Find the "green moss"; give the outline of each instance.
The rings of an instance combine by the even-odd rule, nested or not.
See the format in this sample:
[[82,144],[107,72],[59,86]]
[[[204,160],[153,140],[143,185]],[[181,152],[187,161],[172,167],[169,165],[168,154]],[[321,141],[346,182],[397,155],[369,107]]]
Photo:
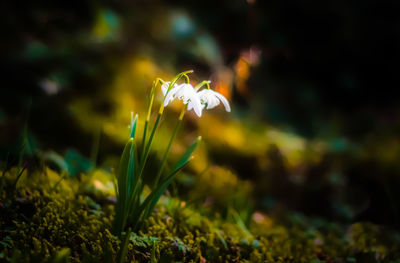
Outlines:
[[88,197],[77,191],[79,182],[71,179],[59,183],[57,188],[53,188],[61,178],[50,170],[40,174],[25,175],[25,179],[13,194],[7,196],[6,204],[1,214],[1,234],[10,238],[10,247],[4,247],[3,254],[9,259],[16,250],[22,251],[21,262],[48,261],[65,248],[70,248],[72,262],[78,262],[84,258],[101,261],[107,243],[113,249],[114,255],[118,249],[117,241],[109,231],[111,223],[112,205],[104,205],[98,210],[93,210],[88,203]]
[[[158,262],[343,262],[393,262],[400,257],[399,236],[397,232],[369,223],[358,223],[348,226],[337,224],[320,219],[314,219],[284,210],[267,215],[260,212],[254,213],[248,224],[242,223],[233,210],[226,209],[228,216],[222,216],[215,212],[211,213],[208,207],[205,214],[200,204],[188,205],[180,199],[164,196],[151,217],[147,220],[139,233],[131,233],[126,262],[150,262],[152,254]],[[110,201],[109,190],[101,191],[90,183],[97,180],[61,179],[60,175],[46,168],[46,171],[22,175],[15,191],[11,187],[14,179],[12,170],[1,178],[4,189],[1,193],[0,234],[0,259],[6,261],[25,262],[117,262],[120,241],[110,233],[114,204]],[[222,200],[217,207],[223,206]]]

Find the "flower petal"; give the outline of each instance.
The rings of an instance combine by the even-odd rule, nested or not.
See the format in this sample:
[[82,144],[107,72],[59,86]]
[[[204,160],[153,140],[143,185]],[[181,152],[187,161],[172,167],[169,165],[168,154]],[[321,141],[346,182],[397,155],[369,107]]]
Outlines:
[[228,100],[221,94],[217,92],[213,91],[215,95],[215,96],[219,98],[223,104],[227,112],[230,112],[231,110]]
[[161,85],[161,89],[164,96],[168,90],[170,83],[169,81],[164,83]]
[[197,101],[191,101],[192,106],[194,111],[198,116],[199,117],[201,117],[202,113],[202,107],[199,100]]
[[190,106],[199,117],[201,117],[202,113],[202,108],[203,108],[200,102],[199,96],[198,95],[192,86],[193,85],[187,84],[185,87],[185,94],[187,97],[187,101],[189,101],[188,107]]
[[220,100],[215,96],[216,95],[210,92],[209,94],[207,106],[207,109],[211,109],[219,105],[220,104]]
[[164,102],[164,106],[167,106],[171,100],[172,101],[174,99],[174,95],[179,91],[180,87],[178,86],[175,87],[169,90],[165,97]]

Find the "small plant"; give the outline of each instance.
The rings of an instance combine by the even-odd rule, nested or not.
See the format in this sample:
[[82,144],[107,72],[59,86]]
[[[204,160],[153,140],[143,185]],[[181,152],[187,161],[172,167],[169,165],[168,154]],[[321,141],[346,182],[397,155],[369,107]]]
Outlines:
[[[176,75],[172,81],[166,82],[158,78],[153,83],[148,99],[148,107],[147,116],[144,125],[142,140],[142,152],[139,154],[135,136],[138,117],[131,115],[130,138],[125,147],[122,154],[117,175],[117,185],[116,183],[117,200],[115,217],[113,225],[113,233],[118,236],[124,231],[126,226],[129,226],[129,231],[137,231],[141,226],[144,220],[148,218],[161,196],[178,173],[189,161],[201,138],[200,136],[188,147],[179,160],[168,172],[165,176],[162,176],[168,157],[172,143],[182,123],[183,118],[187,110],[192,110],[201,118],[203,108],[210,109],[216,107],[221,101],[229,113],[230,109],[229,103],[224,96],[210,89],[210,81],[204,81],[193,87],[190,83],[188,75],[191,71],[186,71]],[[164,154],[162,158],[161,165],[156,175],[154,184],[149,195],[142,199],[142,193],[144,188],[143,173],[145,169],[152,143],[165,107],[175,99],[181,100],[185,105],[181,112],[174,130]],[[148,138],[149,125],[155,94],[155,88],[161,83],[161,89],[164,97],[154,124]],[[184,79],[184,83],[178,84],[181,79]],[[199,91],[204,86],[207,88]]]

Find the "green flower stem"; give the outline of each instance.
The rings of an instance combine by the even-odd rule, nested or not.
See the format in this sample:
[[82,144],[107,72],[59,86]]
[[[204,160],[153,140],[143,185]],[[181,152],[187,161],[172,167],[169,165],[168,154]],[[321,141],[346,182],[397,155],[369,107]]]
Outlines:
[[140,179],[142,174],[148,158],[148,156],[153,139],[156,131],[164,109],[163,105],[162,105],[158,114],[154,125],[148,141],[144,149],[143,150],[143,158],[141,158],[141,160],[139,172],[138,177],[139,175]]
[[166,164],[167,158],[169,154],[172,143],[175,138],[182,123],[183,118],[186,112],[187,106],[185,106],[182,110],[177,123],[174,130],[168,145],[163,157],[162,161],[161,166],[155,180],[154,185],[154,189],[158,187],[158,184],[163,171]]
[[[145,146],[146,144],[146,140],[147,134],[148,124],[150,120],[150,117],[154,100],[154,94],[155,88],[158,82],[162,82],[162,80],[161,79],[157,79],[157,80],[153,82],[153,84],[152,88],[150,92],[148,103],[148,108],[147,115],[144,126],[142,141],[142,147],[146,147]],[[140,158],[140,162],[143,162],[144,154],[145,153],[144,148],[143,148],[142,153]]]
[[188,84],[190,83],[189,77],[185,74],[182,75],[185,77],[185,83]]
[[119,256],[119,262],[121,263],[125,262],[125,258],[128,250],[128,246],[131,232],[131,228],[129,228],[125,235],[124,240],[123,240]]
[[[143,150],[140,160],[140,167],[138,176],[141,177],[142,174],[147,160],[151,145],[154,135],[164,110],[164,106],[162,101],[160,108],[157,118],[152,131],[149,139],[144,149]],[[147,128],[146,122],[148,123],[149,122],[151,109],[154,98],[154,89],[158,82],[163,83],[164,81],[160,79],[157,79],[153,84],[153,86],[150,97],[149,104],[149,108],[147,117],[145,124],[145,129],[147,134]],[[187,78],[186,74],[194,72],[191,70],[178,74],[170,84],[167,93],[169,92],[169,91],[178,80],[183,76]],[[145,136],[146,134],[144,134],[144,138],[143,142],[145,142]],[[164,98],[165,100],[165,95]]]
[[189,79],[187,75],[188,74],[193,72],[193,70],[187,70],[189,71],[185,71],[178,74],[173,80],[174,81],[171,81],[169,89],[174,86],[175,83],[183,76],[185,76],[185,78],[188,84]]
[[143,162],[144,154],[145,153],[144,148],[146,144],[146,140],[148,125],[149,122],[146,118],[144,125],[144,127],[142,139],[142,148],[143,146],[142,152],[140,158],[140,162]]
[[206,81],[203,81],[198,84],[193,88],[197,91],[203,86],[206,86],[208,90],[209,88],[210,90],[210,81],[208,80],[204,80]]

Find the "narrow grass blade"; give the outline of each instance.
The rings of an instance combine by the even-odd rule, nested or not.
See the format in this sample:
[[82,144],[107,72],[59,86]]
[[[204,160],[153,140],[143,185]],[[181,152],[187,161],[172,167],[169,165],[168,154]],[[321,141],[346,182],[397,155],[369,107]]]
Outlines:
[[27,167],[28,165],[29,164],[25,164],[19,171],[17,176],[15,180],[14,179],[13,188],[15,191],[16,187],[16,186],[20,178],[23,174],[23,173]]
[[67,177],[68,173],[65,171],[61,173],[61,177],[60,178],[56,183],[50,190],[50,192],[51,192],[55,191],[60,183]]

